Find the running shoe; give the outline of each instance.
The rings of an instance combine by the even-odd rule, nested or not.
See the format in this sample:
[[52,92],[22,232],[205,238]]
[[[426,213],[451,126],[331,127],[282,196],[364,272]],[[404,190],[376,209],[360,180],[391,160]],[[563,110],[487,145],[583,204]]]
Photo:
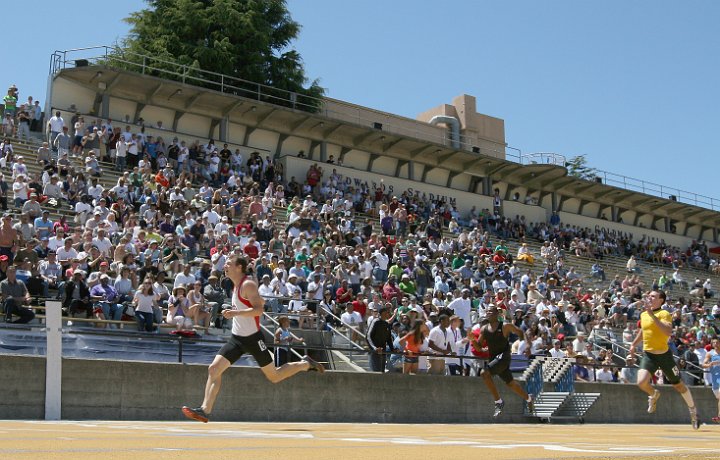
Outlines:
[[717,417],[712,417],[712,422],[716,423],[720,423],[720,416],[715,416]]
[[656,389],[653,395],[648,397],[648,407],[647,412],[650,414],[655,413],[656,409],[657,402],[660,397],[661,393],[657,390]]
[[324,373],[325,369],[323,365],[309,357],[310,356],[307,355],[303,356],[302,360],[306,362],[311,366],[308,370],[309,371],[315,371],[320,373]]
[[529,395],[530,400],[526,402],[527,411],[529,414],[533,414],[534,412],[534,403],[535,403],[533,395]]
[[186,406],[182,406],[182,412],[187,418],[205,423],[209,422],[209,417],[202,408],[198,407],[199,408],[191,408]]
[[691,422],[693,429],[698,430],[700,425],[697,414],[697,411],[695,407],[689,408],[689,409],[691,420]]
[[498,418],[501,414],[503,412],[504,406],[504,401],[500,401],[499,403],[495,403],[495,408],[493,416],[493,418]]

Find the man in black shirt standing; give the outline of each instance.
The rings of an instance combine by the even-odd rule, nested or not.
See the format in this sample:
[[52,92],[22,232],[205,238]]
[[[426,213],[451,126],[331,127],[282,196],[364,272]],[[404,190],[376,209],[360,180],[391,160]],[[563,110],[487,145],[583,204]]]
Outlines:
[[379,315],[370,325],[367,334],[367,341],[371,349],[370,358],[370,362],[371,370],[375,372],[385,372],[387,357],[386,351],[394,349],[390,324],[387,322],[391,315],[391,310],[387,307],[382,307],[379,311]]

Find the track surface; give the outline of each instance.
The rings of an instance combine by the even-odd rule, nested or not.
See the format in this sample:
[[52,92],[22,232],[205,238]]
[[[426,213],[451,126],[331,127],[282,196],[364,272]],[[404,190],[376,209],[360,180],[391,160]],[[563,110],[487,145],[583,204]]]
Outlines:
[[233,423],[161,422],[68,422],[0,421],[0,459],[16,460],[29,459],[95,460],[216,459],[370,459],[406,458],[429,459],[488,458],[492,459],[609,458],[670,458],[699,459],[720,458],[720,426],[703,425],[697,432],[688,425],[456,425]]

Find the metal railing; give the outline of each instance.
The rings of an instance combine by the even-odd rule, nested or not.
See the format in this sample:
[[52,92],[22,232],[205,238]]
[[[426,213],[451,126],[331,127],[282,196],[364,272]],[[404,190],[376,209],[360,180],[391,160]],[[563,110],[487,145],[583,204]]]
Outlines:
[[[126,51],[116,47],[102,45],[61,51],[57,49],[50,57],[50,75],[54,75],[64,69],[73,68],[77,66],[96,65],[132,70],[144,75],[157,76],[230,94],[302,111],[315,113],[332,119],[369,127],[381,126],[382,131],[429,141],[450,148],[454,141],[448,131],[440,128],[434,129],[425,123],[337,100],[328,98],[317,98],[270,86],[149,56]],[[486,155],[505,159],[505,151],[475,147],[470,140],[463,137],[459,140],[462,149],[469,151],[479,150]],[[521,161],[519,155],[514,162]],[[417,128],[410,125],[418,124]]]
[[[385,132],[416,138],[451,148],[455,141],[447,130],[439,129],[434,133],[426,124],[410,119],[328,98],[317,98],[270,86],[149,56],[126,51],[120,48],[102,45],[54,52],[50,60],[50,74],[54,75],[64,69],[82,65],[102,65],[110,68],[114,66],[161,78],[166,78],[230,94],[306,112],[310,112],[333,119],[368,127],[375,127]],[[602,170],[596,170],[597,180],[614,187],[664,198],[713,210],[720,210],[720,200],[699,194]],[[469,152],[502,159],[520,164],[536,161],[532,155],[539,155],[544,164],[565,165],[558,162],[562,155],[547,153],[523,155],[520,149],[508,146],[498,150],[475,146],[465,135],[459,138],[460,148]],[[411,127],[412,123],[419,123],[417,128]]]
[[556,153],[546,152],[537,152],[535,153],[523,154],[521,157],[521,163],[525,165],[536,164],[547,164],[564,167],[566,162],[566,157],[562,155]]

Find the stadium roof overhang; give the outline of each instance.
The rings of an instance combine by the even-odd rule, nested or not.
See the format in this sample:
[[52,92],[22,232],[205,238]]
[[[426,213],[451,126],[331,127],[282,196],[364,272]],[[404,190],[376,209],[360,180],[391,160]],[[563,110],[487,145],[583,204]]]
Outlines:
[[548,164],[535,164],[525,165],[462,149],[456,149],[429,141],[326,116],[321,113],[311,113],[165,79],[106,67],[88,66],[64,69],[56,75],[92,90],[100,95],[104,94],[141,104],[152,105],[175,111],[179,114],[191,113],[219,120],[224,119],[246,126],[251,130],[262,129],[288,136],[297,136],[320,142],[329,142],[347,149],[355,149],[392,157],[402,161],[412,161],[430,168],[443,168],[454,174],[466,173],[474,176],[485,177],[533,190],[557,193],[582,200],[596,202],[603,206],[615,206],[704,227],[720,227],[720,213],[709,209],[569,176],[565,167]]

